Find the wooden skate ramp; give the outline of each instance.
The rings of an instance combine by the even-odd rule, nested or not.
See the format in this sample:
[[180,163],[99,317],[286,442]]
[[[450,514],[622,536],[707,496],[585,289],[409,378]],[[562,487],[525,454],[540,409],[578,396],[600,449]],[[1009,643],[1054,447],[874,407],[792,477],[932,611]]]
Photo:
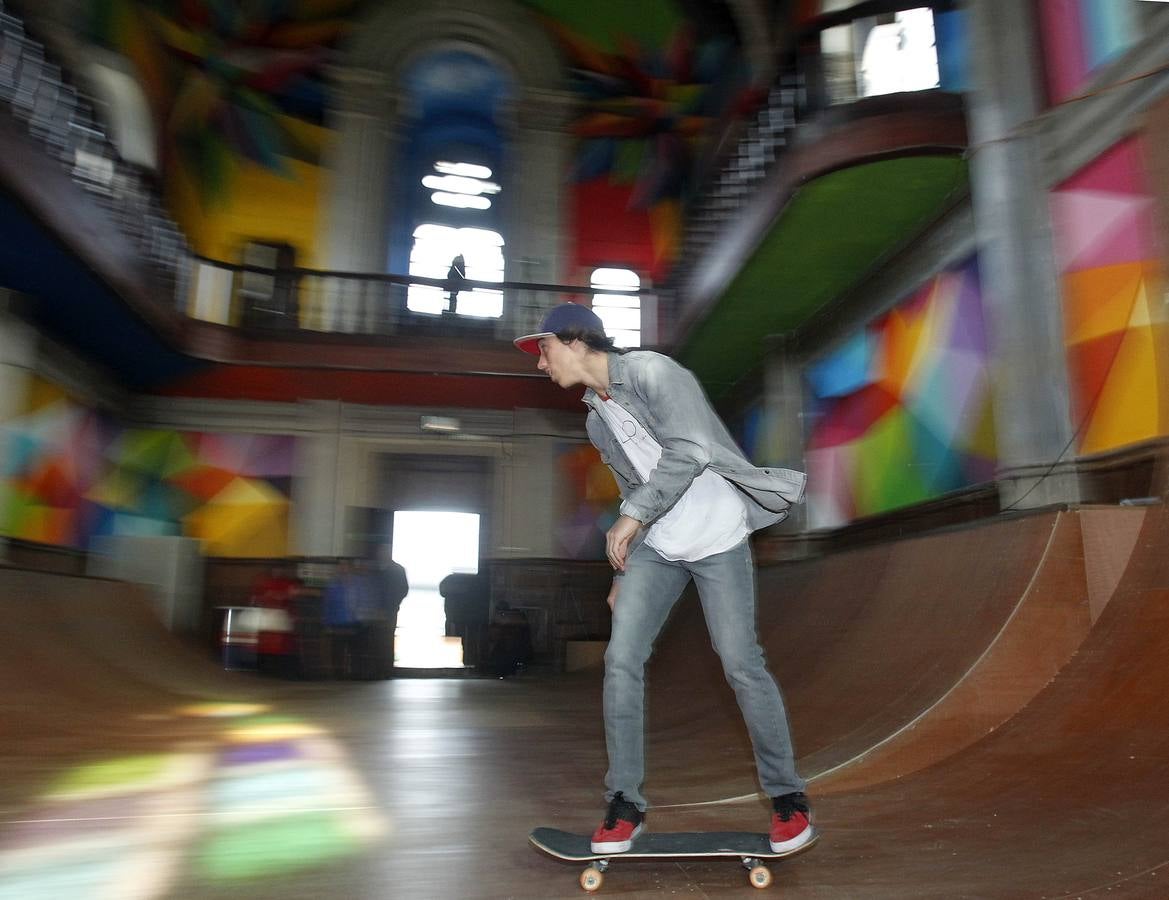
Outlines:
[[1169,896],[1169,558],[1169,515],[1157,508],[1144,518],[1129,565],[1084,643],[1054,680],[1006,724],[972,746],[919,773],[873,788],[825,798],[818,806],[829,838],[794,871],[797,883],[825,896],[903,897],[1084,897],[1161,898]]
[[[787,701],[802,772],[821,794],[903,776],[959,751],[1009,719],[1050,681],[1082,643],[1094,617],[1103,608],[1135,543],[1144,510],[1111,508],[1030,515],[763,570],[760,574],[760,636]],[[662,639],[651,673],[650,791],[656,803],[671,805],[752,794],[757,787],[749,743],[694,600],[684,604]],[[726,766],[712,773],[697,759],[724,758]]]
[[[1169,870],[1169,512],[1155,508],[1040,513],[763,571],[761,626],[768,652],[785,688],[807,775],[828,771],[809,790],[823,839],[813,851],[773,868],[784,897],[879,900],[974,898],[1165,898]],[[286,898],[335,896],[511,898],[537,900],[579,897],[578,867],[557,864],[527,847],[527,830],[539,824],[588,831],[598,822],[604,760],[598,676],[283,685],[220,672],[154,624],[144,600],[118,583],[0,571],[7,620],[1,647],[0,808],[6,811],[0,861],[29,866],[44,858],[50,880],[77,836],[101,836],[116,823],[136,816],[133,796],[104,799],[98,812],[48,807],[42,787],[83,761],[180,751],[196,743],[209,764],[223,756],[223,727],[174,713],[184,703],[254,692],[313,727],[330,748],[327,760],[365,793],[343,803],[327,796],[330,814],[385,822],[341,857],[308,865],[273,852],[288,831],[239,832],[229,847],[231,859],[270,864],[263,875],[220,883],[196,866],[180,868],[168,896]],[[759,799],[727,799],[756,791],[750,751],[697,609],[686,605],[665,635],[651,673],[650,827],[655,830],[751,830],[763,827],[768,811]],[[712,860],[670,866],[630,860],[614,864],[602,893],[623,896],[758,897],[736,865]],[[135,841],[173,822],[187,830],[157,858],[195,859],[218,821],[204,813],[223,784],[208,772],[190,803],[151,820]],[[76,896],[122,896],[97,876],[78,876]],[[114,852],[129,861],[139,848],[129,842]]]
[[134,753],[203,733],[207,726],[199,720],[175,715],[175,710],[202,700],[244,700],[257,693],[255,679],[233,677],[162,628],[143,587],[114,581],[0,568],[0,604],[4,626],[0,634],[0,722],[0,761],[6,770],[5,789],[28,787],[35,771],[51,769],[56,761],[114,749]]

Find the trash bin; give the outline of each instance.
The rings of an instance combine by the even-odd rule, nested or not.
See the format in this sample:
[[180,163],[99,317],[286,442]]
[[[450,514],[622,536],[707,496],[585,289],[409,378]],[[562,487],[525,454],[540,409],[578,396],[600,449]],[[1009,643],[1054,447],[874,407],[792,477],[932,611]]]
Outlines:
[[257,649],[261,610],[255,607],[245,606],[223,606],[218,608],[223,614],[223,622],[220,632],[220,645],[223,667],[227,670],[255,669],[257,664]]

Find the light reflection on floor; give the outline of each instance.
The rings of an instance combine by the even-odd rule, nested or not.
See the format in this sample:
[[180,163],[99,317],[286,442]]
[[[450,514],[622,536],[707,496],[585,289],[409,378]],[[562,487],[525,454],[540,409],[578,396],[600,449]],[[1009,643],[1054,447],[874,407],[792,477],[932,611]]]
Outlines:
[[347,759],[345,752],[328,732],[300,719],[260,714],[258,707],[235,707],[236,719],[229,703],[185,708],[178,713],[226,719],[216,740],[196,747],[177,747],[170,752],[119,757],[82,764],[61,773],[30,807],[0,825],[0,900],[56,900],[63,897],[145,900],[162,896],[179,884],[246,885],[247,879],[302,870],[358,852],[387,833],[389,825]]

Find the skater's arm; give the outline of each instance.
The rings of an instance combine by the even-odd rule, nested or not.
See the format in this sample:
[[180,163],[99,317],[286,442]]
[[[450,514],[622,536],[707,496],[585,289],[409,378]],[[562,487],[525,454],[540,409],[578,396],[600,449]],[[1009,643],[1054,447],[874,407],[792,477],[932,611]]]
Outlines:
[[640,521],[627,515],[621,515],[606,534],[606,550],[608,559],[615,570],[624,571],[629,548],[642,525]]

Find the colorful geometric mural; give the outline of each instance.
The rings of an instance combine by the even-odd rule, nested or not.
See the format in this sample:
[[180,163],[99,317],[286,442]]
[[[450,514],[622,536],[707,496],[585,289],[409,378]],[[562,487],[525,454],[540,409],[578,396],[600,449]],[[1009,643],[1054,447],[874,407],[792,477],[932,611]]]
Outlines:
[[1166,433],[1166,315],[1161,301],[1164,282],[1158,247],[1154,201],[1145,182],[1145,168],[1137,138],[1121,142],[1053,191],[1051,201],[1055,246],[1062,279],[1072,418],[1081,454],[1100,452]]
[[977,259],[972,258],[960,266],[941,272],[894,309],[852,336],[846,344],[805,371],[810,403],[807,450],[809,526],[813,528],[837,527],[857,518],[920,502],[993,477],[997,460],[990,380]]
[[566,557],[578,559],[603,559],[605,555],[605,533],[617,519],[620,496],[616,481],[592,445],[571,444],[563,446],[558,455],[558,464],[568,488],[556,535],[559,551]]
[[355,0],[289,0],[243,4],[218,3],[207,0],[101,0],[90,4],[86,32],[90,41],[122,53],[133,62],[149,99],[167,159],[176,154],[198,186],[203,200],[224,199],[238,160],[247,160],[288,177],[292,174],[285,160],[296,159],[316,163],[321,152],[327,92],[323,75],[333,47],[350,26],[344,16],[356,6]]
[[[676,257],[680,230],[680,206],[692,169],[696,141],[725,110],[740,116],[755,108],[764,94],[748,84],[735,44],[728,38],[711,38],[700,42],[689,24],[678,24],[657,47],[647,47],[627,37],[614,39],[618,49],[610,51],[592,39],[550,19],[544,23],[558,39],[572,67],[573,85],[582,98],[582,112],[569,128],[580,140],[574,174],[578,210],[582,212],[577,261],[581,266],[622,263],[660,279]],[[601,223],[601,232],[593,235],[587,219]]]
[[109,417],[84,408],[48,382],[35,383],[24,414],[0,424],[3,470],[0,474],[0,535],[85,550],[96,535],[183,535],[200,539],[207,555],[241,557],[277,557],[286,555],[294,439],[289,436],[202,433],[124,428]]
[[1137,0],[1037,0],[1044,51],[1044,62],[1050,99],[1056,104],[1073,96],[1086,83],[1093,72],[1131,47],[1142,36],[1142,14],[1148,11]]

